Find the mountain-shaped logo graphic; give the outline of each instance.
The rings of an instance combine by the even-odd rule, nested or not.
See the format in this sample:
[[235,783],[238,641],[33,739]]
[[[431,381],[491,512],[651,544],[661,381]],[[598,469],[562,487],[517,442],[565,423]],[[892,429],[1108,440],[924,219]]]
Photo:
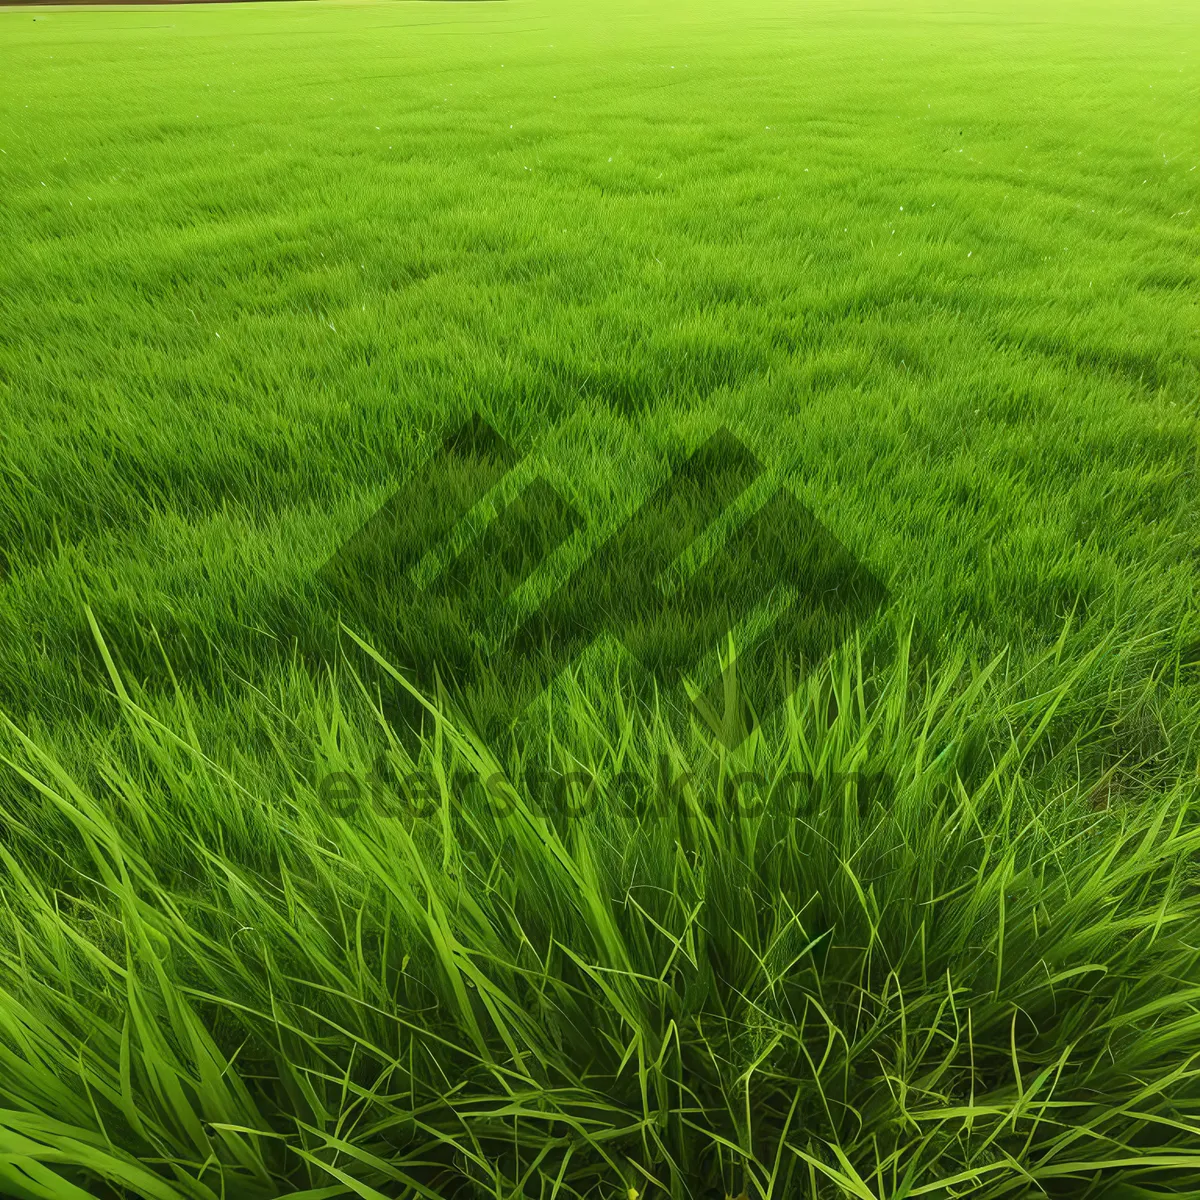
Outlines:
[[[727,429],[721,428],[696,450],[534,610],[514,618],[509,600],[558,547],[586,528],[586,519],[547,482],[536,478],[504,503],[476,537],[432,573],[423,568],[465,518],[517,465],[521,456],[478,415],[444,438],[437,452],[327,561],[318,578],[338,601],[344,621],[421,687],[440,682],[456,690],[479,720],[516,715],[602,634],[615,635],[665,691],[684,691],[714,733],[732,747],[786,694],[789,683],[829,655],[889,599],[886,590],[789,491],[780,488],[735,527],[686,575],[678,562],[763,474],[762,465]],[[697,683],[697,675],[736,630],[737,659]],[[745,640],[746,622],[756,614],[768,623]]]

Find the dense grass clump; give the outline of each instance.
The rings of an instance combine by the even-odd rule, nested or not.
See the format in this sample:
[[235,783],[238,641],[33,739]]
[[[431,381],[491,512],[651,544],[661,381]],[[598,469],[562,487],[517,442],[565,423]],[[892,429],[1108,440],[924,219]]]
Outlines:
[[[1133,796],[1080,770],[1100,689],[1119,679],[1112,642],[1073,666],[1055,652],[1020,674],[1003,661],[912,671],[905,641],[882,678],[843,654],[797,693],[769,733],[759,729],[733,754],[700,729],[620,710],[620,686],[600,709],[570,680],[540,765],[608,788],[609,799],[529,787],[535,757],[488,748],[428,700],[432,728],[415,760],[363,694],[342,697],[301,670],[233,714],[240,732],[209,730],[183,693],[169,703],[131,694],[114,672],[122,725],[49,748],[8,727],[4,792],[6,899],[1,921],[3,1189],[19,1197],[78,1194],[151,1197],[518,1196],[835,1196],[1192,1195],[1200,1185],[1198,961],[1200,798],[1195,774],[1156,778]],[[346,779],[371,782],[347,805]],[[382,754],[393,772],[370,776]]]

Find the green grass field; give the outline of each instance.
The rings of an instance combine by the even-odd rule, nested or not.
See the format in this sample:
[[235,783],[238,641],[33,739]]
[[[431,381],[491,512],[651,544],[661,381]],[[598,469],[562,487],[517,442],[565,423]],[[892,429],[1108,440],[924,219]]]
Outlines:
[[[1137,1198],[1200,1195],[1200,146],[1200,23],[1187,3],[758,0],[319,3],[0,9],[0,1191],[21,1200],[410,1198]],[[687,456],[727,429],[764,471],[730,513],[725,534],[794,496],[886,590],[886,599],[805,668],[743,742],[729,746],[610,635],[595,638],[527,709],[504,708],[530,681],[479,629],[537,615]],[[319,583],[322,566],[475,413],[512,446],[518,465],[448,536],[461,564],[523,486],[548,484],[581,519],[552,556],[515,539],[516,592],[394,606],[386,561],[365,577],[369,613]],[[787,531],[762,518],[745,570],[797,586]],[[643,648],[668,659],[710,610],[687,608],[666,632],[633,605]],[[413,675],[425,652],[484,666],[473,697]],[[582,806],[535,783],[574,771],[623,785]],[[636,589],[619,569],[584,599],[589,630]],[[707,680],[773,615],[765,609],[708,651]],[[407,507],[414,536],[435,525],[434,492]],[[755,775],[753,805],[730,783]]]

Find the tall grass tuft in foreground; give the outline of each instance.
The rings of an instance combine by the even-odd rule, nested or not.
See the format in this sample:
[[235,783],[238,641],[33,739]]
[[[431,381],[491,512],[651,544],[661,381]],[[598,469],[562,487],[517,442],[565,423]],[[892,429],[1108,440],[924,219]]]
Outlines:
[[[112,669],[123,722],[52,742],[4,725],[0,956],[0,1192],[25,1197],[660,1197],[1152,1196],[1200,1192],[1200,894],[1197,778],[1183,769],[1129,797],[1079,766],[1103,731],[1061,719],[1099,706],[1087,689],[1119,675],[1121,650],[1102,643],[1087,660],[1052,652],[1017,676],[1005,661],[910,671],[908,656],[874,674],[850,650],[803,684],[778,720],[732,752],[661,712],[597,712],[586,696],[626,694],[564,679],[540,744],[548,767],[644,783],[603,804],[535,804],[524,781],[534,759],[481,744],[437,701],[415,760],[362,696],[297,671],[232,712],[132,693]],[[396,769],[434,781],[418,803],[382,783],[356,808],[329,803],[325,772],[365,774],[382,751]],[[728,804],[728,780],[753,776],[753,803]],[[883,771],[893,786],[865,791],[857,780]],[[239,738],[205,727],[205,719],[236,721]]]

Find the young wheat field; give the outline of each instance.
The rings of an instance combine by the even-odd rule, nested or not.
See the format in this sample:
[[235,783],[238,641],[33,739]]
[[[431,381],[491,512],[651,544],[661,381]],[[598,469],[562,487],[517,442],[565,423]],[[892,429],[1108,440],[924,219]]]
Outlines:
[[0,9],[0,1195],[27,1200],[713,1200],[1196,1197],[1200,1184],[1200,20],[1174,0],[882,0],[866,8],[824,0],[463,0]]

